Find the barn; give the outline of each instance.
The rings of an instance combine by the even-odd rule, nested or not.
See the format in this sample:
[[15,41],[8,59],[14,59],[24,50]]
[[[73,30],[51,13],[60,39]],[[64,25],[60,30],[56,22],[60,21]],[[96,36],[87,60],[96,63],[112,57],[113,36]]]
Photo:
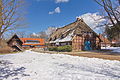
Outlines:
[[59,28],[54,32],[52,33],[48,41],[49,41],[49,46],[58,46],[71,45],[72,47],[72,51],[76,51],[89,50],[97,50],[101,48],[101,40],[98,34],[93,31],[83,20],[84,19],[76,18],[78,19],[74,22],[63,27]]
[[22,45],[23,43],[17,35],[16,34],[12,36],[7,42],[8,46],[12,48],[13,51],[23,51]]

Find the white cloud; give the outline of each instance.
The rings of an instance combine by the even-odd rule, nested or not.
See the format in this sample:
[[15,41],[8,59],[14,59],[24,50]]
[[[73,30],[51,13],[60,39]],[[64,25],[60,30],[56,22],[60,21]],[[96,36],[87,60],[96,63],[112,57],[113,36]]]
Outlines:
[[95,32],[100,33],[104,30],[104,26],[102,27],[98,27],[96,26],[101,25],[107,20],[103,19],[103,16],[100,16],[99,13],[87,13],[85,14],[84,14],[80,16],[78,16],[78,17],[83,19],[86,23],[88,25],[92,28]]
[[54,14],[54,11],[50,12],[47,14]]
[[30,35],[38,37],[39,35],[36,33],[34,32]]
[[69,2],[69,0],[55,0],[56,4],[57,3]]
[[49,14],[51,14],[60,13],[61,11],[60,7],[56,7],[58,8],[55,8],[55,10],[48,13]]
[[56,13],[60,13],[61,12],[60,7],[57,7],[55,10]]

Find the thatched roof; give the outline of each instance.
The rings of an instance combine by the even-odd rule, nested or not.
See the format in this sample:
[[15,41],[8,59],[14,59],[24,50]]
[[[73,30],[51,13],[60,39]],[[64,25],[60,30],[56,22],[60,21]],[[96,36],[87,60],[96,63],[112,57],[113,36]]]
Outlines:
[[7,42],[9,44],[12,40],[13,39],[15,38],[16,40],[22,43],[23,43],[20,39],[15,33]]
[[[52,34],[51,35],[49,39],[49,41],[55,41],[55,40],[63,38],[63,39],[67,37],[71,36],[72,37],[74,35],[79,34],[77,35],[82,35],[83,32],[94,33],[96,35],[97,35],[87,24],[82,20],[84,19],[76,18],[78,19],[74,22],[70,24],[63,27],[59,28]],[[69,37],[69,39],[67,38],[67,41],[71,39]],[[64,43],[64,40],[63,41]]]

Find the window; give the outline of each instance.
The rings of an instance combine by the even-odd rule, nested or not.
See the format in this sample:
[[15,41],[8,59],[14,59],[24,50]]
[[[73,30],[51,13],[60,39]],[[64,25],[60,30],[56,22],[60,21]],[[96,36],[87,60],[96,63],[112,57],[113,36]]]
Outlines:
[[25,44],[39,44],[41,42],[37,40],[27,40],[26,39]]
[[41,47],[41,45],[37,45],[34,47]]
[[67,43],[61,43],[61,46],[67,45]]
[[21,47],[30,47],[30,45],[24,45]]

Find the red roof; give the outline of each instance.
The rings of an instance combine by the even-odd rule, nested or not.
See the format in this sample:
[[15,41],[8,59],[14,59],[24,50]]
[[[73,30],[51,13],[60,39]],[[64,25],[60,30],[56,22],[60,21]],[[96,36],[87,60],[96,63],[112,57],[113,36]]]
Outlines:
[[[45,40],[40,38],[20,38],[23,43],[22,45],[45,45]],[[28,41],[36,41],[40,43],[25,43]]]
[[101,34],[99,35],[100,39],[104,42],[102,43],[112,43],[108,40],[109,39],[105,37]]

